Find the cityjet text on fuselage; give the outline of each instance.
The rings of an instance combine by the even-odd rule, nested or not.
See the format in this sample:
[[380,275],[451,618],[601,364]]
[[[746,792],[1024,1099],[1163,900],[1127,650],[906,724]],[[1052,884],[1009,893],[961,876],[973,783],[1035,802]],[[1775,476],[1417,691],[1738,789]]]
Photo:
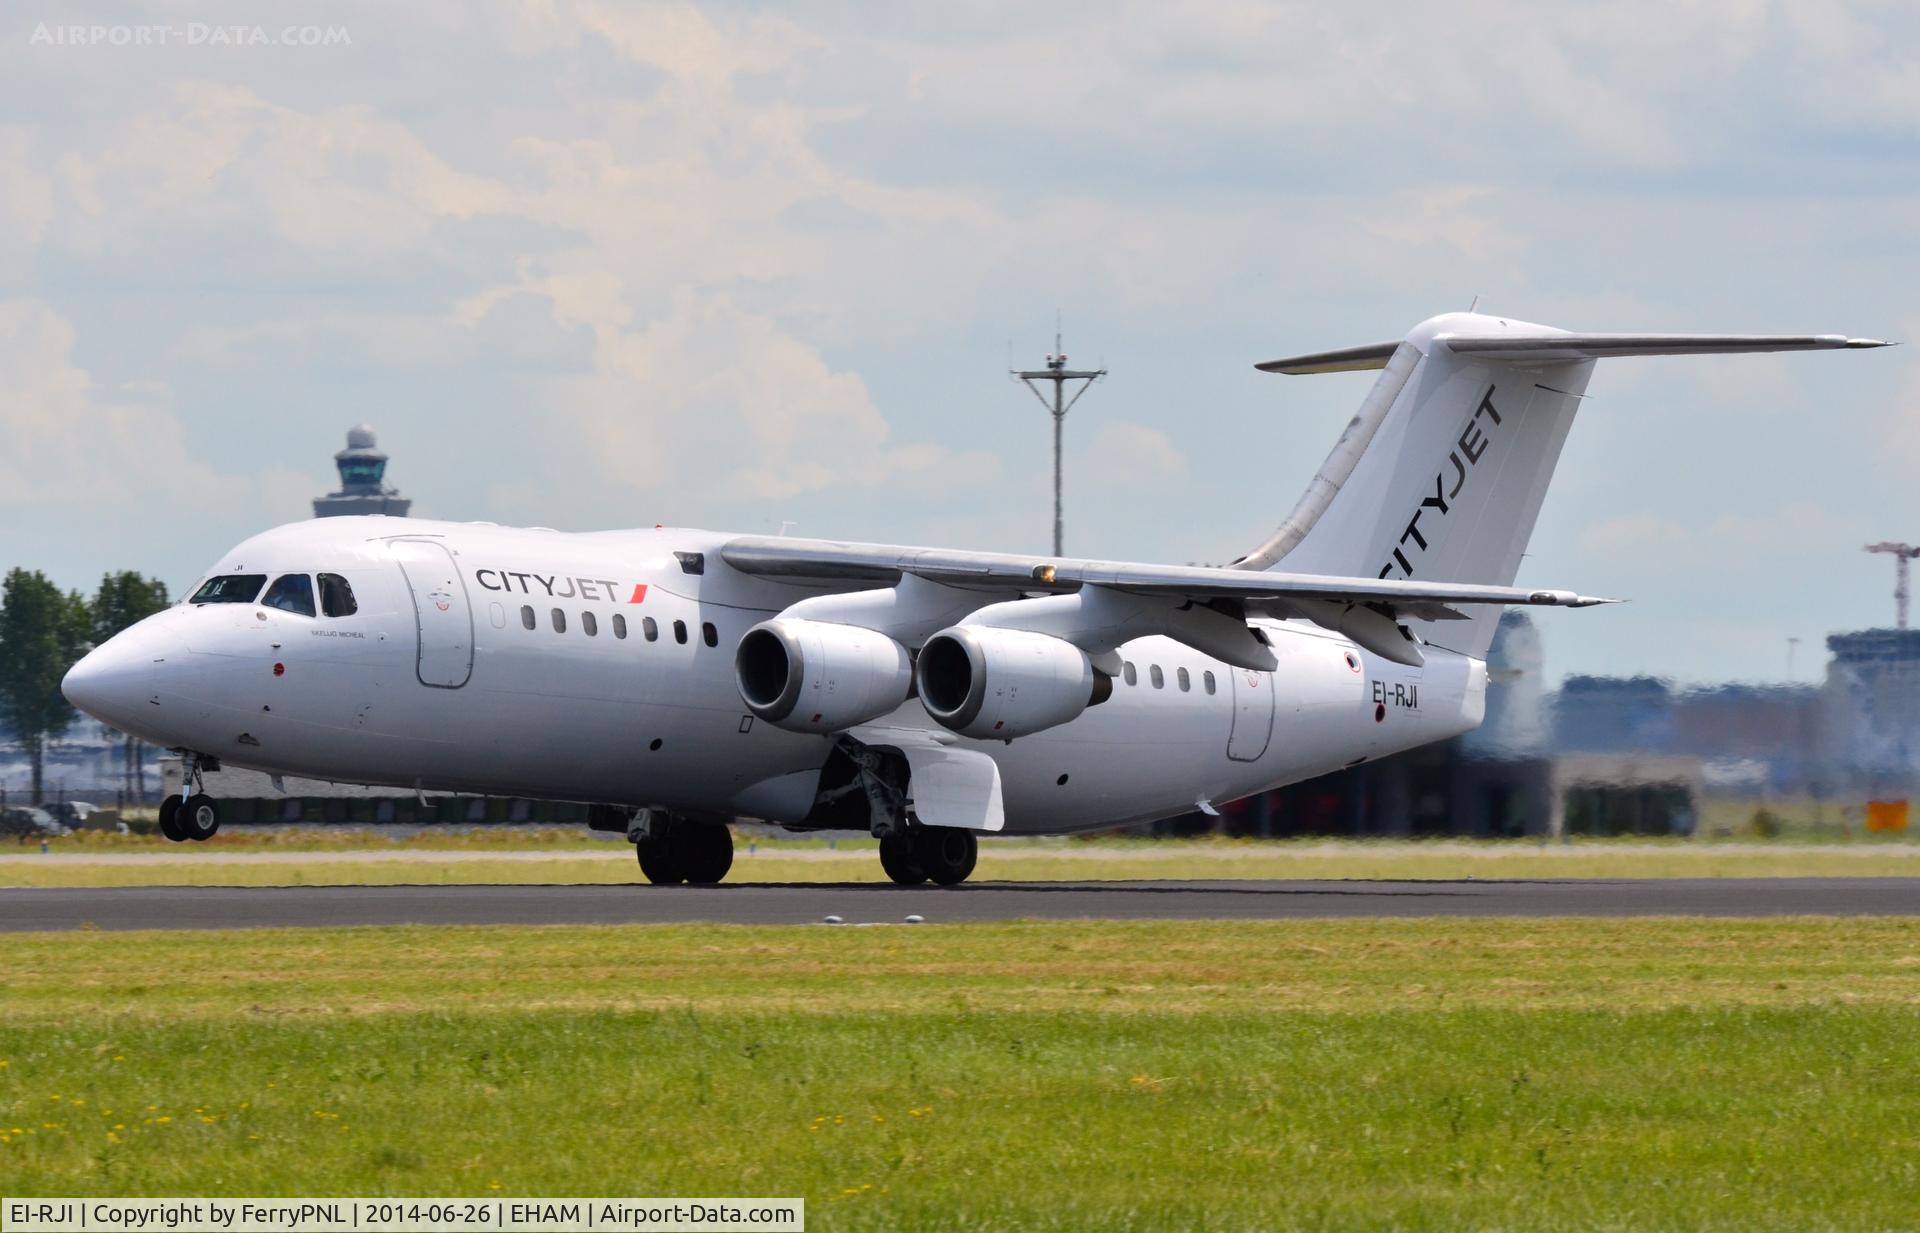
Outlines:
[[575,599],[615,603],[643,603],[646,584],[633,584],[630,588],[614,580],[581,576],[541,574],[537,572],[482,568],[474,571],[474,579],[482,588],[498,592],[515,593],[558,599]]

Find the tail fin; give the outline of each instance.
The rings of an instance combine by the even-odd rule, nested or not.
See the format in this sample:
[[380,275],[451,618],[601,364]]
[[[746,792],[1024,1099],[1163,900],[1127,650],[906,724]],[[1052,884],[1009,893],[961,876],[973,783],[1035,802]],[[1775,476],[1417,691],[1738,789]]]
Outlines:
[[[1382,373],[1296,507],[1266,543],[1235,564],[1252,570],[1285,566],[1287,571],[1511,586],[1596,359],[1632,355],[1734,353],[1881,346],[1880,341],[1837,336],[1722,336],[1579,334],[1477,313],[1432,317],[1402,340],[1261,363],[1261,370],[1295,375],[1377,368]],[[1427,642],[1484,658],[1500,614],[1492,608],[1465,621],[1415,622],[1415,631]]]

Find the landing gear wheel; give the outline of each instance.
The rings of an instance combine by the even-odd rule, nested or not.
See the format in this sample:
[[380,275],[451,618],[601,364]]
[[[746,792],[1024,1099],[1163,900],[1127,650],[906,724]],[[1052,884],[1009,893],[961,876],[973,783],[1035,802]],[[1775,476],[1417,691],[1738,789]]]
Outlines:
[[184,838],[196,841],[205,841],[213,837],[220,825],[218,808],[214,799],[205,794],[193,794],[179,808],[174,818],[176,828]]
[[914,834],[895,830],[881,839],[879,848],[882,867],[892,881],[903,886],[920,885],[927,880],[928,874],[920,862]]
[[951,886],[964,881],[975,869],[978,854],[975,834],[969,830],[945,827],[924,827],[915,835],[917,863],[931,881],[941,886]]
[[185,842],[188,837],[179,826],[178,817],[181,801],[179,795],[169,794],[162,801],[159,807],[158,820],[159,829],[165,838],[173,842]]
[[728,826],[713,824],[682,824],[672,835],[678,845],[681,868],[688,883],[695,885],[711,885],[719,883],[730,869],[734,857],[732,837]]
[[636,852],[640,869],[649,882],[656,885],[676,885],[686,880],[687,876],[680,858],[680,851],[672,831],[640,837],[636,844]]

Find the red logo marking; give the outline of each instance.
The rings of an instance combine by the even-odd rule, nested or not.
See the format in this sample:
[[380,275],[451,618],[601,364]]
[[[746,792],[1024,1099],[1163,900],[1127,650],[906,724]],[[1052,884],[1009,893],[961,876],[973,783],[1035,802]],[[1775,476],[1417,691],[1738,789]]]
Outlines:
[[273,667],[272,671],[274,676],[279,677],[284,675],[285,671],[285,667],[284,663],[276,662]]
[[630,604],[639,604],[644,602],[647,590],[647,584],[636,584],[634,588],[632,596],[630,600]]

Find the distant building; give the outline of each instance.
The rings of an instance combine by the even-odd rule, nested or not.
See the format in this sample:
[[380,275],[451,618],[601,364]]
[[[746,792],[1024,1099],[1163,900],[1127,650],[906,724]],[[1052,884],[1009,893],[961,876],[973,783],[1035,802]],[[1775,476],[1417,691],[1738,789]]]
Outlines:
[[405,517],[412,502],[384,483],[384,474],[389,456],[377,449],[374,431],[367,425],[360,424],[347,431],[347,448],[334,455],[342,486],[340,491],[313,499],[315,517],[374,514]]
[[1831,654],[1824,691],[1827,749],[1837,777],[1859,791],[1903,791],[1920,778],[1920,630],[1876,629],[1830,635],[1826,642]]
[[1672,748],[1674,691],[1666,681],[1649,676],[1621,677],[1569,676],[1563,683],[1555,701],[1552,746],[1557,751],[1600,753],[1667,750]]
[[1483,725],[1461,739],[1467,757],[1495,761],[1531,758],[1543,753],[1549,741],[1549,719],[1544,678],[1544,651],[1539,631],[1525,612],[1512,608],[1502,614],[1487,660],[1489,683]]

